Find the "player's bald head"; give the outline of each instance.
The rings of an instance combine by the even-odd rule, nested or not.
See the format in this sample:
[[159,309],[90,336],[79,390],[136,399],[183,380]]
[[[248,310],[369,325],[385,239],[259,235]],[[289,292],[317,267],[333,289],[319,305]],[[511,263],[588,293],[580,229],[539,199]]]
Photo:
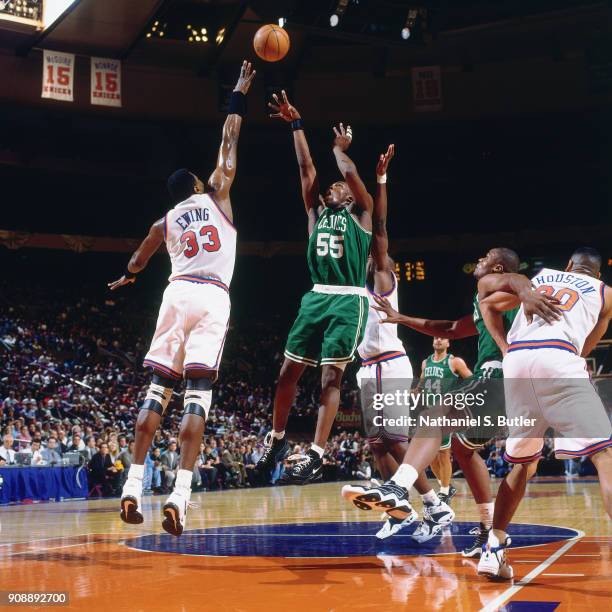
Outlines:
[[493,252],[493,257],[496,263],[501,264],[505,273],[514,273],[518,272],[520,265],[520,259],[517,253],[511,249],[503,247],[499,247],[492,250]]
[[574,251],[567,266],[567,270],[581,271],[597,278],[599,277],[602,263],[602,258],[599,252],[595,249],[591,247],[580,247]]

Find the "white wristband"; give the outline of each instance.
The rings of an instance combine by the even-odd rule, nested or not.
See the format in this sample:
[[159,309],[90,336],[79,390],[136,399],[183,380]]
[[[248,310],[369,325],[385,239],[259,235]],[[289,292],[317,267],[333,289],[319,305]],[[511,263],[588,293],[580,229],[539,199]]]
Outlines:
[[387,180],[387,176],[386,173],[382,175],[377,175],[377,183],[380,184],[386,184]]

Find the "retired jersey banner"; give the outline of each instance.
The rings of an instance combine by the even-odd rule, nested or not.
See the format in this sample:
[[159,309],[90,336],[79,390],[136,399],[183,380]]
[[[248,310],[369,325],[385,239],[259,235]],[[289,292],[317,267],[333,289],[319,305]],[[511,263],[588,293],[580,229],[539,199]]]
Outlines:
[[442,109],[441,77],[440,66],[429,66],[412,68],[412,81],[414,110],[419,112],[438,111]]
[[74,54],[56,52],[56,51],[43,50],[42,98],[44,98],[67,101],[73,101],[74,83],[74,68],[75,58]]
[[121,60],[91,57],[91,104],[118,107],[122,107],[121,94]]

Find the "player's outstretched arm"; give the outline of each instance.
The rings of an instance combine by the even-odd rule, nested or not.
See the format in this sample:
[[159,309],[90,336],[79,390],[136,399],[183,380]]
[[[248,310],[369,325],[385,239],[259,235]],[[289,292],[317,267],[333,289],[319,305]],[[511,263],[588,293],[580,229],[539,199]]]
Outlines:
[[118,280],[108,283],[108,287],[113,290],[125,285],[135,282],[136,275],[146,267],[151,257],[159,248],[164,240],[164,233],[165,217],[157,221],[152,225],[148,234],[136,251],[133,254],[127,266],[126,271]]
[[314,217],[320,205],[319,197],[320,191],[317,173],[311,157],[303,126],[302,118],[299,112],[288,100],[286,92],[282,90],[280,99],[276,94],[273,94],[274,103],[269,101],[268,105],[272,111],[270,118],[279,118],[291,124],[293,132],[294,143],[300,174],[302,195],[307,214]]
[[231,96],[228,115],[223,127],[222,136],[216,167],[208,180],[208,184],[215,194],[218,202],[228,199],[230,188],[235,178],[237,159],[237,146],[242,120],[246,113],[246,95],[256,73],[252,68],[250,63],[245,60],[242,65],[239,77]]
[[477,335],[478,333],[471,315],[467,315],[457,320],[434,320],[412,317],[401,314],[394,309],[386,298],[374,295],[374,298],[378,305],[373,307],[377,310],[386,314],[386,318],[379,321],[380,324],[392,323],[404,325],[421,333],[434,337],[439,337],[451,339],[458,339]]
[[356,166],[347,154],[346,151],[351,144],[353,135],[351,126],[347,126],[346,130],[341,122],[338,127],[333,127],[335,137],[333,143],[333,150],[338,167],[354,197],[354,207],[363,212],[372,213],[373,205],[373,201],[363,182],[358,173]]
[[530,279],[521,274],[513,273],[491,273],[481,278],[478,283],[478,289],[479,303],[482,304],[483,300],[487,299],[489,305],[499,311],[511,310],[522,304],[527,319],[530,324],[534,315],[540,316],[546,323],[550,324],[561,318],[562,312],[559,307],[559,300],[535,291]]
[[376,174],[377,182],[373,208],[371,253],[374,261],[375,271],[375,292],[380,293],[387,293],[393,288],[393,279],[390,275],[395,273],[390,267],[390,260],[388,254],[388,239],[386,223],[387,217],[387,189],[386,185],[388,165],[395,152],[394,144],[390,144],[386,153],[380,155],[376,168]]
[[612,288],[608,286],[605,286],[604,291],[604,302],[597,322],[589,335],[585,341],[581,355],[584,357],[588,356],[607,331],[610,321],[612,318]]

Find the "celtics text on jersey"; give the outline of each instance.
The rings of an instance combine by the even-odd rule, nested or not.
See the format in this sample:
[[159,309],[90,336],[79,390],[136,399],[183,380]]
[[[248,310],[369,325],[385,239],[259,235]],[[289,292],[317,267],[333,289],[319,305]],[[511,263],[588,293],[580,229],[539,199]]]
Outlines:
[[313,284],[364,287],[366,279],[366,266],[371,240],[371,232],[364,229],[346,207],[339,208],[325,208],[318,219],[309,240],[307,255],[308,264]]

